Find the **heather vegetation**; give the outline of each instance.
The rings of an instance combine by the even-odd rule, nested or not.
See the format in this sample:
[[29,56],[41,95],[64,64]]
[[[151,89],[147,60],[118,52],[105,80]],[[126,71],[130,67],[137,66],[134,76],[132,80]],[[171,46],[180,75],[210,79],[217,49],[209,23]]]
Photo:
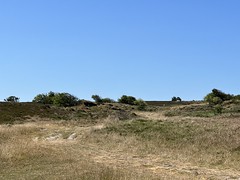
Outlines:
[[180,101],[177,96],[172,101],[149,105],[144,100],[125,95],[119,98],[117,102],[109,98],[103,98],[97,94],[92,96],[94,102],[82,100],[68,93],[58,93],[52,92],[37,95],[31,103],[18,103],[14,100],[0,103],[0,179],[104,179],[108,180],[117,179],[217,179],[240,179],[240,148],[239,144],[240,134],[240,102],[239,95],[230,95],[214,88],[202,101],[194,101],[188,102]]

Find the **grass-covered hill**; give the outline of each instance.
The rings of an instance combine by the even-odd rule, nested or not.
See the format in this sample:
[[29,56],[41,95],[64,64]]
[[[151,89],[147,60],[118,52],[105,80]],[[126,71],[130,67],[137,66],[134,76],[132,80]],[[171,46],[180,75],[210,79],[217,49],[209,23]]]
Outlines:
[[93,122],[99,120],[97,119],[109,118],[124,119],[128,119],[137,116],[131,111],[137,107],[122,104],[114,103],[109,103],[98,105],[98,106],[94,104],[89,106],[89,103],[83,103],[80,105],[72,107],[59,107],[52,105],[47,105],[39,103],[31,103],[33,102],[24,103],[2,102],[0,105],[0,124],[15,123],[22,123],[31,121],[35,119],[43,120],[47,121],[48,120],[72,120],[82,122]]
[[128,105],[120,103],[106,103],[96,104],[89,102],[82,103],[72,107],[60,107],[52,105],[46,105],[39,103],[0,103],[0,179],[102,179],[106,180],[119,179],[139,180],[152,179],[232,179],[240,179],[240,102],[233,100],[228,100],[218,104],[212,104],[201,102],[187,104],[175,103],[171,105],[150,105],[140,111],[137,105]]
[[[0,124],[9,123],[22,123],[26,121],[31,121],[31,119],[37,118],[47,120],[72,120],[79,121],[83,122],[83,120],[88,121],[92,121],[109,117],[114,117],[118,119],[130,119],[134,117],[136,112],[139,108],[135,105],[130,105],[119,103],[109,103],[97,104],[85,101],[80,104],[76,106],[70,107],[59,107],[57,106],[31,102],[22,103],[6,102],[0,102]],[[240,117],[240,101],[234,101],[231,100],[223,102],[221,105],[210,105],[202,101],[195,102],[193,101],[176,102],[168,101],[147,101],[148,106],[146,107],[144,111],[161,111],[165,116],[172,117],[176,116],[203,117],[228,116],[236,117]]]

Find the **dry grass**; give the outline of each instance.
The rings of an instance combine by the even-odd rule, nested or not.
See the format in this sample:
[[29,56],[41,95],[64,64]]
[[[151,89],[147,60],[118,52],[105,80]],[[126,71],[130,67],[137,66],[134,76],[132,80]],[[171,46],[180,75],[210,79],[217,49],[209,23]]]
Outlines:
[[[105,180],[125,179],[236,179],[240,178],[240,123],[239,118],[231,117],[223,115],[210,118],[196,117],[182,117],[178,116],[170,117],[165,117],[161,111],[157,112],[135,112],[143,118],[139,120],[117,121],[100,119],[96,120],[99,124],[91,121],[82,125],[81,122],[73,121],[47,121],[30,122],[22,124],[8,125],[0,125],[0,179],[107,179]],[[67,140],[72,133],[77,133],[77,138],[73,140]],[[49,137],[57,137],[50,140]]]
[[[101,128],[101,126],[91,127],[78,127],[70,126],[68,121],[68,126],[63,125],[62,123],[48,122],[48,124],[42,123],[31,123],[19,125],[8,126],[2,125],[0,128],[0,179],[114,179],[118,176],[118,179],[147,179],[152,175],[147,175],[139,174],[126,168],[118,168],[113,166],[109,166],[95,160],[94,153],[98,150],[87,145],[83,145],[80,138],[83,133],[89,134],[92,130]],[[46,138],[50,135],[56,133],[69,134],[73,131],[77,132],[79,136],[79,140],[72,141],[64,139],[64,135],[62,138],[52,141],[47,141]]]
[[111,138],[112,134],[122,136],[127,139],[130,137],[134,137],[140,143],[134,145],[137,149],[137,150],[146,154],[154,154],[160,156],[167,153],[174,160],[181,159],[181,162],[188,162],[209,167],[226,168],[231,168],[240,171],[240,160],[239,153],[240,137],[239,124],[238,120],[232,120],[230,125],[226,123],[230,122],[220,123],[216,127],[216,122],[209,120],[206,122],[199,120],[189,122],[188,120],[179,121],[153,121],[145,120],[129,122],[109,126],[103,133],[104,134],[109,133]]

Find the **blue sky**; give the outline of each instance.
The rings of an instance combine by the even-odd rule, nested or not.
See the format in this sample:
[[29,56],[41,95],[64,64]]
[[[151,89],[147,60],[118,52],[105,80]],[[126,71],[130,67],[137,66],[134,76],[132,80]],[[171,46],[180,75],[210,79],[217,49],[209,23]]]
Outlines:
[[130,95],[147,100],[170,100],[172,96],[179,96],[184,100],[200,100],[215,87],[227,93],[240,94],[240,49],[240,10],[240,0],[234,0],[203,0],[199,1],[189,0],[100,0],[35,0],[0,0],[0,57],[1,77],[0,100],[12,95],[19,96],[21,101],[31,101],[35,95],[51,91],[60,92],[68,92],[82,99],[91,99],[91,95],[97,94],[103,97],[118,98],[123,94]]

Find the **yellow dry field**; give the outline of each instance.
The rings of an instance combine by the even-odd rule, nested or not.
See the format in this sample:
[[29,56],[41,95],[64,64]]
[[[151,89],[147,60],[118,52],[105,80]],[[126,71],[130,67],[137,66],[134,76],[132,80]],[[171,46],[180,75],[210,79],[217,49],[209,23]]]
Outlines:
[[[22,124],[0,126],[0,179],[97,179],[111,180],[124,179],[128,180],[156,179],[240,179],[240,120],[235,118],[234,119],[221,117],[211,118],[165,117],[159,112],[135,112],[142,117],[146,130],[142,129],[132,132],[120,128],[129,128],[131,124],[134,120],[127,122],[122,122],[107,120],[102,120],[97,124],[91,124],[83,126],[75,121],[46,121],[30,122]],[[152,131],[146,128],[147,121],[164,124],[165,122],[178,123],[185,123],[184,128],[192,124],[202,128],[199,136],[195,134],[192,140],[185,140],[186,135],[179,139],[170,140],[162,138],[163,134],[158,134],[156,129]],[[115,127],[120,129],[113,130]],[[169,127],[164,125],[165,129]]]

